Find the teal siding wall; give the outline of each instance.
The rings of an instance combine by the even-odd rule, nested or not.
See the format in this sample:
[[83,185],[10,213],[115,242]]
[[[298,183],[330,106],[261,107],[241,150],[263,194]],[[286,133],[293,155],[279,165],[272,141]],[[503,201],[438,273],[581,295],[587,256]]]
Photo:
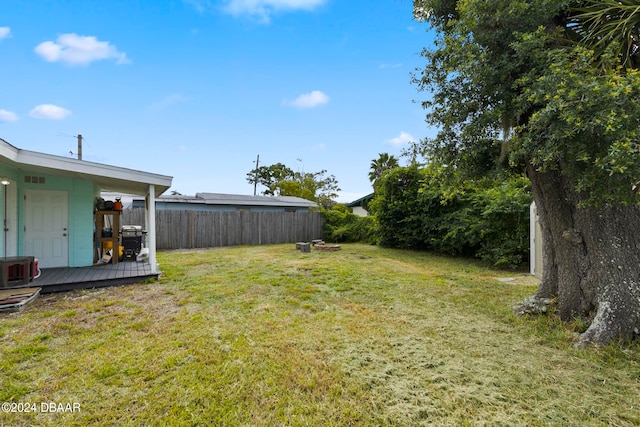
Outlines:
[[72,180],[71,190],[69,196],[69,266],[73,267],[88,266],[93,264],[93,241],[94,219],[93,215],[96,190],[93,183],[85,180]]
[[95,196],[100,193],[94,183],[90,181],[39,174],[37,176],[44,178],[45,183],[31,183],[25,182],[25,176],[36,176],[33,174],[22,174],[17,177],[18,191],[18,253],[23,255],[24,245],[24,226],[25,212],[24,195],[26,190],[49,190],[66,191],[69,196],[69,267],[85,267],[93,264],[93,213]]

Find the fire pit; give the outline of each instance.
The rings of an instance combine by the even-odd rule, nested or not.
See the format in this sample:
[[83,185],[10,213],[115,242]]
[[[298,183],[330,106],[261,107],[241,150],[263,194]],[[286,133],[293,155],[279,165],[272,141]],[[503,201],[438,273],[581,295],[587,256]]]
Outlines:
[[312,241],[313,245],[315,249],[329,251],[336,251],[341,250],[341,246],[339,245],[329,245],[327,244],[323,241]]

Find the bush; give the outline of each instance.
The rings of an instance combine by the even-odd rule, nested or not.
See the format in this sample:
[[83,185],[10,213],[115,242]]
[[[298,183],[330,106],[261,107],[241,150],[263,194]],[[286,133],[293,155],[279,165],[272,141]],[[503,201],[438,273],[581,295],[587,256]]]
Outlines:
[[323,210],[322,212],[325,219],[323,240],[340,243],[355,242],[374,244],[376,242],[375,235],[376,226],[374,218],[370,217],[361,217],[349,212],[344,205],[337,205],[330,210]]
[[531,199],[528,181],[521,177],[486,178],[478,181],[457,181],[457,185],[447,185],[442,177],[442,169],[431,167],[423,169],[409,167],[395,169],[385,174],[377,183],[376,195],[370,206],[378,221],[377,233],[381,246],[412,249],[426,249],[453,255],[476,257],[502,267],[517,267],[528,261],[529,251],[529,206]]
[[495,266],[513,267],[527,263],[529,259],[530,240],[529,219],[529,208],[532,198],[528,181],[522,177],[502,182],[492,187],[485,189],[477,194],[481,208],[478,223],[482,224],[483,230],[482,241],[480,247],[476,253],[477,257],[492,262]]
[[415,167],[408,167],[404,168],[394,168],[387,171],[376,182],[376,189],[374,198],[369,204],[369,208],[377,220],[378,225],[376,232],[379,244],[388,247],[408,249],[425,249],[428,241],[429,230],[431,226],[427,224],[428,218],[421,213],[425,207],[421,205],[420,194],[422,183],[426,177],[425,172]]

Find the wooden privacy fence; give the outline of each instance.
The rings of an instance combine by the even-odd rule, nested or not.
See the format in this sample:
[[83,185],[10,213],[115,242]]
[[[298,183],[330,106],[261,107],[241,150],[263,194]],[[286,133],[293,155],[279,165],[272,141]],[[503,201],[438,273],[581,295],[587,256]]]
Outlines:
[[[156,210],[156,249],[170,249],[201,248],[240,245],[254,245],[297,242],[321,239],[324,220],[319,212],[270,212],[238,211],[198,211],[176,210]],[[122,210],[121,225],[141,225],[144,229],[144,208]]]

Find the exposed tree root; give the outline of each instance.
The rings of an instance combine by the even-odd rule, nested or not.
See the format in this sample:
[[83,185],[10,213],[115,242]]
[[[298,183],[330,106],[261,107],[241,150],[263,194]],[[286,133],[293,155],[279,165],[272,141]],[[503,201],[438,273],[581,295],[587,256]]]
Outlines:
[[535,295],[533,295],[520,302],[513,305],[514,309],[514,313],[519,316],[531,315],[544,314],[548,313],[552,307],[556,305],[555,299],[547,298],[541,298]]

